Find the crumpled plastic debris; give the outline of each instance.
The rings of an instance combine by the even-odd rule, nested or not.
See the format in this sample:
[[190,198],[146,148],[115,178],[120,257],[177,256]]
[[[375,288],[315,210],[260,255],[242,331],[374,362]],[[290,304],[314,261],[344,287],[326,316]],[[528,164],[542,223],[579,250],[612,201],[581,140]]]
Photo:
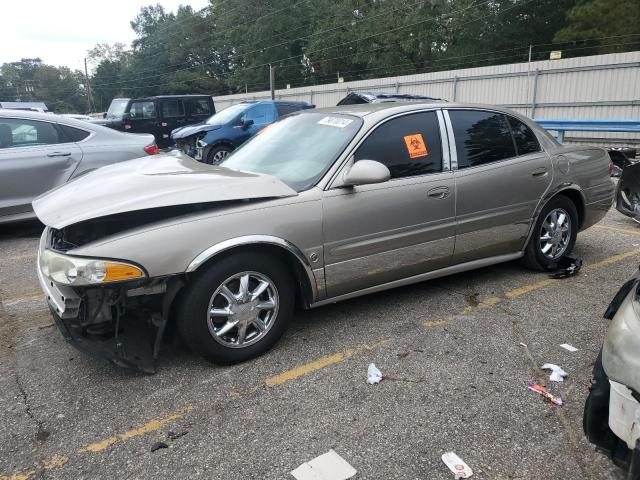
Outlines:
[[565,349],[569,351],[570,352],[576,352],[578,349],[575,347],[569,344],[565,343],[566,344],[560,344],[560,347]]
[[172,431],[167,432],[167,437],[171,440],[175,440],[187,434],[189,432],[186,430],[176,432]]
[[375,384],[379,383],[382,379],[383,378],[382,373],[373,363],[370,363],[368,367],[367,383],[370,384]]
[[549,275],[549,277],[555,279],[559,279],[568,277],[576,275],[582,267],[583,261],[575,256],[565,255],[557,264],[557,270]]
[[550,381],[563,382],[563,377],[567,376],[567,372],[563,370],[560,366],[553,364],[547,363],[540,367],[544,370],[551,370]]
[[455,475],[455,479],[462,479],[471,477],[473,473],[472,469],[454,452],[447,452],[442,455],[442,460],[445,464]]
[[540,385],[535,382],[528,382],[527,387],[531,390],[541,395],[547,399],[552,403],[558,406],[562,406],[563,402],[561,398],[552,394],[544,387]]

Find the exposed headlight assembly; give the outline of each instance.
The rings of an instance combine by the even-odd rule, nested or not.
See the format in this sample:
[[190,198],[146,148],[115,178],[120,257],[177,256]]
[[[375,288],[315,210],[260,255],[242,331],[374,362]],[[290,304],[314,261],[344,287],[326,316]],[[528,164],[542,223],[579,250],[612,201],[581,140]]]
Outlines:
[[132,264],[103,259],[87,258],[76,257],[57,253],[50,250],[44,250],[40,255],[39,261],[41,270],[44,275],[57,283],[66,285],[77,286],[97,285],[101,284],[142,278],[146,276],[142,269]]

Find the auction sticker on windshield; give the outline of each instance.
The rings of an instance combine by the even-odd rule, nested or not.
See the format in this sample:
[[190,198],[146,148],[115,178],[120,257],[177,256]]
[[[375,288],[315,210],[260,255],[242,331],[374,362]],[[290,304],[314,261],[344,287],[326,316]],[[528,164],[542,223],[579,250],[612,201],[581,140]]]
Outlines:
[[327,116],[317,122],[318,124],[331,126],[339,128],[344,128],[354,121],[353,120],[339,117],[335,117]]
[[411,159],[426,156],[428,156],[428,151],[424,140],[421,134],[417,133],[417,134],[408,135],[403,137],[404,139],[409,156]]

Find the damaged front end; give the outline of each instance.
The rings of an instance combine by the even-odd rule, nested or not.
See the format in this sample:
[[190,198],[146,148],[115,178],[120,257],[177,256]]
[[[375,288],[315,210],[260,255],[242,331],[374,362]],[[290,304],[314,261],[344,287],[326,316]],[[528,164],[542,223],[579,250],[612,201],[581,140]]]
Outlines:
[[586,437],[615,463],[627,471],[627,480],[640,480],[640,302],[640,271],[622,286],[605,312],[604,318],[611,320],[602,350],[595,363],[593,371],[593,381],[585,406],[583,424]]
[[636,163],[626,167],[622,172],[616,191],[616,209],[625,215],[630,217],[635,221],[640,223],[640,163]]
[[38,256],[38,274],[40,285],[45,293],[55,322],[66,340],[80,350],[88,354],[109,360],[115,364],[149,373],[155,373],[157,359],[169,318],[171,305],[184,282],[178,275],[150,279],[142,267],[125,261],[80,257],[66,254],[55,229],[44,229]]

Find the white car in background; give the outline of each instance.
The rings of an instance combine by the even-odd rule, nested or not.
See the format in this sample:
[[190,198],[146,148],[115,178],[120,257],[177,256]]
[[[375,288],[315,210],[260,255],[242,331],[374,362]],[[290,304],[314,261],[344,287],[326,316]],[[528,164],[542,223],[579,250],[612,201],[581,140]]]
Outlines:
[[159,153],[152,134],[128,134],[72,118],[46,113],[9,109],[0,110],[0,223],[35,218],[31,204],[34,198],[82,174],[106,165]]

